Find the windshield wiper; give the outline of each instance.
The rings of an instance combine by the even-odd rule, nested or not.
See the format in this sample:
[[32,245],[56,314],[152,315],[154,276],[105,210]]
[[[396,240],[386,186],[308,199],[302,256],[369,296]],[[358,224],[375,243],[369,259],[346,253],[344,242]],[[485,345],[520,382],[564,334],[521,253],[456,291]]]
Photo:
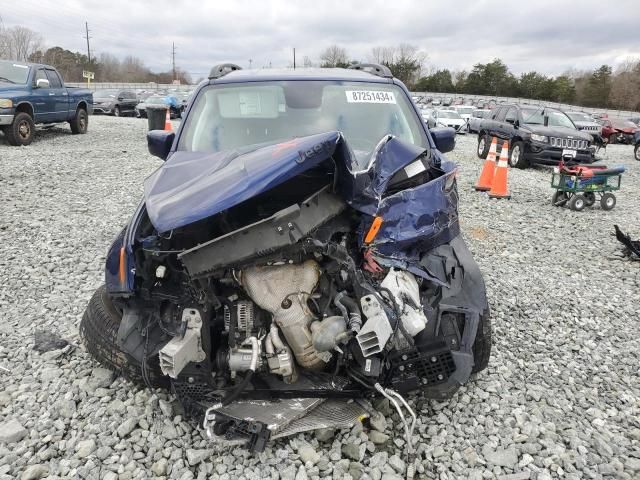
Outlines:
[[0,81],[3,81],[13,84],[17,83],[5,77],[1,77],[0,75]]

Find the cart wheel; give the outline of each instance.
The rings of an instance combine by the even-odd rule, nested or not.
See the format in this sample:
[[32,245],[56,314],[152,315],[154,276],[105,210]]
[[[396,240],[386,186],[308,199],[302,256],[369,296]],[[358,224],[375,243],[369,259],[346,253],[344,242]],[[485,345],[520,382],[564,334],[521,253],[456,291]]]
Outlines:
[[600,200],[601,208],[608,211],[613,209],[615,207],[616,203],[616,198],[614,194],[608,192],[603,194]]
[[557,191],[553,194],[552,199],[552,205],[555,206],[563,206],[568,202],[569,198],[567,193],[563,191]]
[[586,205],[586,201],[585,197],[581,194],[575,194],[569,201],[569,208],[575,211],[582,211]]
[[595,204],[596,200],[596,198],[595,193],[591,192],[586,192],[584,195],[587,208]]

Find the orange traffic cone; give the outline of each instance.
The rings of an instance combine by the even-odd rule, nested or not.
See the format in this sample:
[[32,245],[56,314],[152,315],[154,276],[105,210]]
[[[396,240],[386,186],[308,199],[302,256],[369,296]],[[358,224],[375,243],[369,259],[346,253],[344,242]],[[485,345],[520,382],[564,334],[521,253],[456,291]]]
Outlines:
[[166,115],[165,122],[164,131],[172,131],[172,125],[170,119],[170,112],[168,108],[166,111]]
[[491,145],[480,176],[477,183],[474,188],[478,191],[487,191],[491,189],[493,181],[496,166],[497,148],[497,138],[493,137]]
[[504,141],[500,154],[495,173],[492,186],[488,196],[491,198],[505,198],[509,199],[510,195],[508,191],[508,165],[509,145],[509,141]]

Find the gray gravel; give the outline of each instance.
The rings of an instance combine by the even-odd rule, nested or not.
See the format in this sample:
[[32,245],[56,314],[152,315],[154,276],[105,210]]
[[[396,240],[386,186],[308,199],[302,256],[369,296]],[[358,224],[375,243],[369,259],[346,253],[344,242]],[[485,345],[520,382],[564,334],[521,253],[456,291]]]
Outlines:
[[[183,420],[178,403],[168,393],[137,388],[96,365],[78,345],[77,326],[92,291],[100,285],[106,248],[133,211],[142,192],[142,180],[161,163],[146,153],[145,122],[137,119],[92,117],[88,136],[72,136],[67,127],[41,132],[29,148],[0,148],[0,480],[54,478],[144,479],[154,477],[176,479],[295,479],[340,478],[390,480],[405,476],[404,442],[399,421],[383,402],[377,406],[390,420],[370,432],[357,427],[351,431],[301,435],[274,443],[263,453],[253,457],[241,449],[214,450],[199,430]],[[640,302],[640,264],[624,260],[611,233],[615,222],[640,238],[640,167],[628,146],[611,145],[606,156],[609,163],[625,163],[628,168],[615,210],[607,213],[596,207],[579,213],[550,206],[549,169],[510,172],[512,201],[493,201],[471,189],[482,165],[475,155],[475,136],[462,136],[450,158],[460,162],[460,211],[465,235],[485,275],[493,311],[495,349],[489,369],[446,402],[432,402],[417,396],[410,401],[421,414],[416,434],[419,478],[518,479],[640,478],[640,405],[638,313]],[[35,328],[55,332],[72,343],[62,349],[40,354],[32,349]]]

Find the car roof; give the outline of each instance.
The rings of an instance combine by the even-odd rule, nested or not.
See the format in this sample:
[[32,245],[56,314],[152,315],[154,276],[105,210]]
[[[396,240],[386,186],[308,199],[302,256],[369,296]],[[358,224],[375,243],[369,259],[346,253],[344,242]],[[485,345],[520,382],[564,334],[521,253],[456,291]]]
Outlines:
[[263,69],[237,70],[230,72],[219,78],[211,80],[211,83],[237,83],[257,81],[307,80],[351,81],[357,81],[373,83],[393,83],[393,79],[377,76],[363,70],[336,68],[304,68],[300,69]]

